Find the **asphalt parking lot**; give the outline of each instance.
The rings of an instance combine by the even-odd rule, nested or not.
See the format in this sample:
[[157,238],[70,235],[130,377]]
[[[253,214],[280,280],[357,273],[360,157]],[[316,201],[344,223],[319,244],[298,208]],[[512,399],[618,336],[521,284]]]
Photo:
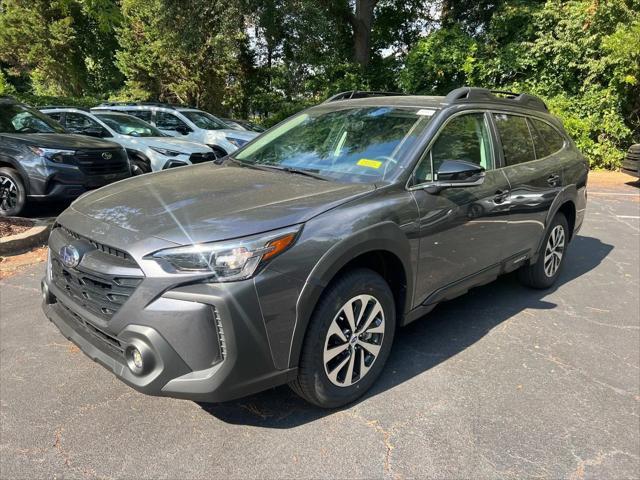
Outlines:
[[433,313],[399,332],[388,367],[372,392],[361,401],[341,411],[323,411],[305,404],[285,386],[227,404],[207,405],[138,394],[82,354],[46,320],[40,309],[39,280],[43,271],[42,263],[0,282],[0,478],[410,478],[638,478],[640,474],[640,198],[638,187],[623,184],[591,186],[586,224],[571,246],[558,287],[546,292],[524,289],[512,274],[437,308]]

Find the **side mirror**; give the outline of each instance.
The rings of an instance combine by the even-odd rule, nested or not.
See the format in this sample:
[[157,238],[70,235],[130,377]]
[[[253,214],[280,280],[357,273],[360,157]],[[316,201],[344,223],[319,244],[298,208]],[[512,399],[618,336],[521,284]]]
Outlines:
[[446,188],[467,187],[480,185],[484,182],[485,174],[485,168],[476,164],[463,160],[445,160],[438,169],[437,174],[437,181],[424,188],[430,193],[437,193]]
[[191,129],[185,125],[178,125],[175,130],[179,133],[183,135],[188,135],[191,131]]

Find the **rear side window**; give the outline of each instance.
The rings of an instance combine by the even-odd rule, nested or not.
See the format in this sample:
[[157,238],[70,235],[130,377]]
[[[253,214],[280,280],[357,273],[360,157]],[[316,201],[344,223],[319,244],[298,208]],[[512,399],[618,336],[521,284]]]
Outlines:
[[521,116],[502,114],[493,114],[502,145],[506,165],[510,166],[534,160],[535,156],[533,143],[526,118]]
[[564,138],[550,125],[545,122],[535,119],[529,118],[530,125],[535,147],[536,155],[537,158],[543,158],[553,154],[561,150],[564,145]]

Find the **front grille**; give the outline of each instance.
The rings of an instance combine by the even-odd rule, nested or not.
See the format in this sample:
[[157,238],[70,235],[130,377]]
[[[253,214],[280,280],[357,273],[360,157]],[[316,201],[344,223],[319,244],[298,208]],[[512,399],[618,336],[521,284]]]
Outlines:
[[209,153],[194,153],[190,155],[189,159],[192,164],[197,164],[209,161],[212,161],[216,159],[215,153],[211,152],[207,152]]
[[118,339],[91,324],[78,315],[61,302],[59,301],[56,303],[64,310],[68,317],[75,322],[77,326],[84,330],[97,340],[105,347],[113,353],[120,356],[124,357],[124,349]]
[[[83,150],[77,151],[74,158],[78,166],[82,172],[88,175],[103,175],[121,173],[129,170],[128,159],[122,150],[118,149],[104,150]],[[111,155],[109,159],[103,157]]]
[[72,238],[76,240],[81,240],[85,241],[89,243],[95,248],[105,253],[119,258],[124,260],[133,265],[137,265],[131,256],[125,252],[121,250],[99,243],[86,237],[80,235],[58,224],[54,228],[59,228],[67,235]]
[[52,279],[55,285],[64,292],[79,305],[102,319],[109,320],[130,297],[143,279],[139,277],[115,276],[104,275],[65,266],[53,255],[51,260],[52,272]]

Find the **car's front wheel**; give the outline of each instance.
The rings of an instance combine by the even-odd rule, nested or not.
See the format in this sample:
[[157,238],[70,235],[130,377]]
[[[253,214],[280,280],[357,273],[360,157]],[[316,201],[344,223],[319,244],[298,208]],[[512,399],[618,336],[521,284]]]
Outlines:
[[394,298],[389,286],[381,276],[369,269],[358,269],[346,273],[331,284],[323,294],[313,314],[304,342],[299,368],[298,378],[291,384],[292,389],[306,400],[321,407],[334,408],[350,403],[364,394],[374,383],[382,371],[390,352],[395,330],[396,319]]
[[26,192],[21,177],[13,168],[3,167],[0,170],[0,216],[15,216],[20,214],[24,207],[26,202]]

